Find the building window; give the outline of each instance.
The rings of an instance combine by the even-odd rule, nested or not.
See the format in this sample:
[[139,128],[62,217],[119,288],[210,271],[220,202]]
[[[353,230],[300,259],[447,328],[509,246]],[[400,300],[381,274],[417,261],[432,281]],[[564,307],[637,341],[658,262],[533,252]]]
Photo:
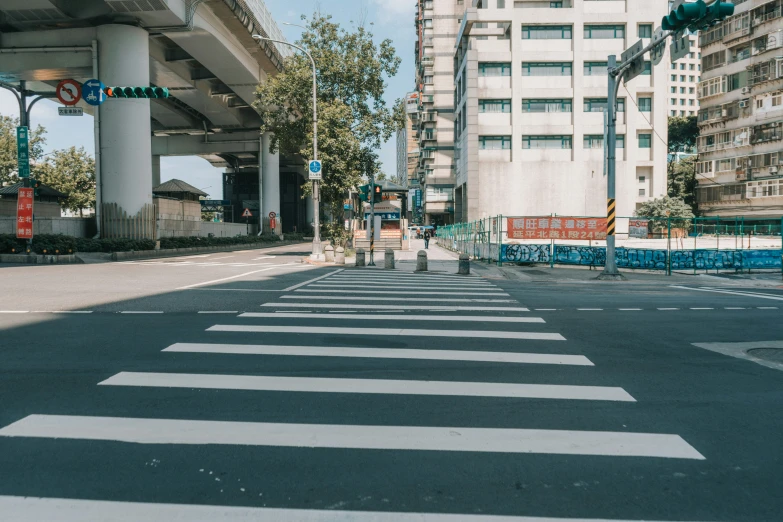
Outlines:
[[[602,149],[604,145],[604,135],[584,135],[583,142],[584,149]],[[624,149],[625,135],[621,134],[616,135],[616,148]]]
[[680,116],[685,116],[685,111],[681,110],[680,112],[679,110]]
[[695,81],[695,77],[693,75],[689,75],[689,80],[690,82],[694,82]]
[[672,93],[676,93],[676,87],[672,86],[671,88],[670,86],[670,92]]
[[540,113],[549,112],[565,112],[569,113],[572,112],[572,99],[522,99],[522,112]]
[[651,148],[651,144],[652,140],[651,139],[652,135],[649,133],[642,133],[638,135],[638,147],[641,149],[647,149]]
[[685,70],[685,65],[684,63],[680,63],[679,66],[680,70]]
[[670,116],[674,117],[675,115],[676,117],[676,112],[675,110],[671,110],[670,112]]
[[522,65],[522,76],[572,76],[572,62],[524,62]]
[[505,8],[505,0],[497,0],[497,8],[501,9]]
[[550,8],[563,8],[563,2],[561,1],[550,1]]
[[486,62],[484,63],[479,63],[479,76],[482,77],[505,76],[511,76],[511,63],[494,63]]
[[676,98],[671,98],[670,100],[670,104],[672,105],[676,105]]
[[689,94],[694,94],[695,92],[695,88],[690,86],[688,90]]
[[607,76],[607,62],[584,62],[584,76]]
[[675,75],[671,75],[671,80],[672,82],[676,81],[677,76]]
[[640,183],[644,183],[646,180],[646,176],[642,175],[638,178]]
[[572,26],[568,25],[559,25],[547,26],[541,25],[537,26],[533,25],[522,25],[522,39],[572,39]]
[[652,66],[651,61],[644,61],[643,64],[643,70],[641,74],[644,75],[651,75],[652,73]]
[[507,99],[487,99],[485,100],[479,100],[479,113],[511,113],[511,100]]
[[479,150],[507,150],[511,149],[511,136],[479,136]]
[[772,105],[773,107],[780,106],[783,96],[779,95],[772,97]]
[[584,39],[602,39],[625,38],[625,25],[584,25]]
[[695,66],[694,64],[690,64],[689,66],[689,70],[693,71],[694,69],[695,71]]
[[[584,98],[584,112],[605,112],[607,105],[607,98]],[[617,108],[618,112],[624,112],[625,108],[625,98],[617,98]]]
[[433,26],[433,20],[431,19],[425,19],[423,20],[424,26],[424,28],[432,28]]
[[677,64],[675,63],[671,63],[671,68],[672,70],[676,70],[677,66]]
[[646,189],[640,189],[638,190],[639,196],[645,196],[646,194]]
[[680,99],[679,102],[680,100],[680,105],[683,106],[685,105],[685,99]]
[[652,112],[652,97],[640,97],[638,100],[639,110],[642,112]]
[[691,106],[695,105],[694,104],[694,100],[693,99],[689,99],[688,101],[688,105]]
[[572,149],[572,136],[568,135],[546,135],[544,136],[522,136],[522,149]]
[[686,80],[685,81],[686,76],[684,75],[680,75],[680,80],[681,82],[685,82]]
[[424,83],[427,84],[433,84],[433,76],[431,75],[425,75],[424,78]]
[[638,29],[638,38],[652,38],[653,25],[651,24],[639,24]]

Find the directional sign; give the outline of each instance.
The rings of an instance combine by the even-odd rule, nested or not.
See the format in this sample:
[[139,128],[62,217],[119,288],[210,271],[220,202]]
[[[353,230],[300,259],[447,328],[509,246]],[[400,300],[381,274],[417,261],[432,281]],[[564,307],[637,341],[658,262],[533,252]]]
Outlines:
[[658,65],[661,61],[666,49],[666,38],[665,33],[661,27],[658,27],[653,34],[652,43],[659,42],[651,49],[650,53],[652,65]]
[[58,116],[83,116],[83,108],[79,107],[58,107]]
[[17,127],[17,151],[18,173],[18,178],[29,178],[30,174],[29,142],[29,131],[27,127]]
[[311,160],[309,163],[309,180],[318,180],[322,179],[322,165],[321,161],[317,160]]
[[60,102],[67,106],[72,106],[79,102],[81,98],[81,87],[77,81],[70,79],[59,82],[56,88],[56,96]]
[[95,106],[102,104],[105,101],[106,97],[104,90],[106,86],[96,79],[90,79],[82,85],[81,93],[86,103]]
[[672,42],[670,47],[671,63],[689,54],[691,41],[688,35],[684,30],[682,30],[675,33],[672,38]]
[[[644,58],[642,54],[639,57],[635,59],[625,71],[623,75],[623,78],[626,83],[640,74],[644,71]],[[623,52],[621,56],[621,63],[624,63],[633,56],[641,52],[645,48],[641,39],[632,46]]]
[[252,213],[249,208],[245,208],[242,214],[242,217],[247,217],[245,218],[252,217]]
[[200,200],[201,205],[204,206],[230,206],[230,203],[231,204],[229,200]]
[[16,233],[16,237],[22,239],[33,239],[33,216],[34,190],[31,188],[19,188],[17,198],[17,210]]

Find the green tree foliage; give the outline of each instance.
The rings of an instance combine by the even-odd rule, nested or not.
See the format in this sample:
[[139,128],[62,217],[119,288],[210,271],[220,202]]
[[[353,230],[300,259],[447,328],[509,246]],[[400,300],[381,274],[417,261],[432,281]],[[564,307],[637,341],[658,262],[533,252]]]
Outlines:
[[70,147],[72,148],[56,151],[48,156],[47,161],[36,166],[33,176],[44,184],[49,186],[67,195],[61,202],[62,209],[77,212],[82,216],[84,209],[90,209],[95,207],[96,195],[95,166],[94,159],[88,155],[84,148]]
[[[12,184],[18,182],[17,173],[17,156],[16,129],[19,124],[18,118],[0,115],[0,185],[5,184]],[[41,160],[44,154],[43,147],[45,143],[45,129],[39,125],[30,132],[29,148],[31,163],[35,164]]]
[[[375,152],[404,122],[400,101],[388,108],[383,98],[386,86],[385,78],[396,75],[401,61],[389,39],[376,44],[371,33],[361,26],[350,32],[331,20],[330,16],[316,13],[307,22],[307,29],[297,43],[308,51],[314,59],[317,72],[318,156],[324,165],[320,197],[333,219],[333,232],[337,234],[342,228],[343,200],[348,190],[360,184],[362,177],[379,171],[379,160]],[[261,130],[273,132],[271,150],[312,159],[313,154],[312,85],[312,65],[303,53],[297,52],[286,60],[284,71],[258,86],[255,105],[264,123]],[[303,187],[306,194],[310,193],[310,183]]]
[[695,190],[697,183],[695,171],[696,163],[696,157],[689,157],[673,163],[670,166],[668,178],[668,196],[682,199],[691,209],[695,208]]
[[668,117],[668,151],[671,155],[676,152],[690,152],[694,148],[699,132],[696,115],[687,117]]
[[691,207],[680,198],[668,196],[656,199],[640,204],[635,212],[636,216],[652,218],[652,228],[656,231],[662,231],[667,229],[669,221],[671,221],[671,227],[678,229],[688,229],[694,216]]

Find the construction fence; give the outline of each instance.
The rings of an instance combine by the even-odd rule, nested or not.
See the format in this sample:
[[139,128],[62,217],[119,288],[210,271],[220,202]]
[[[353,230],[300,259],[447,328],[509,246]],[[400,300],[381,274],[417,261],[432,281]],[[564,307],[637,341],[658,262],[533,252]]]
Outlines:
[[[783,271],[783,237],[783,218],[759,219],[752,220],[742,217],[659,218],[637,216],[617,218],[615,237],[617,266],[621,268],[664,271],[668,273],[722,272]],[[471,222],[438,227],[436,239],[439,245],[450,250],[469,254],[472,258],[499,263],[566,265],[603,267],[606,261],[607,221],[605,217],[583,216],[499,216]]]

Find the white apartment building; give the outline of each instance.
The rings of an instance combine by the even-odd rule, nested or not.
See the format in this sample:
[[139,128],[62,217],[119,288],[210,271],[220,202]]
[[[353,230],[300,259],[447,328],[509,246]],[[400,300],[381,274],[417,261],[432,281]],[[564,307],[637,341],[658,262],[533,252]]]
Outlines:
[[699,161],[697,165],[697,200],[700,212],[708,216],[741,216],[778,223],[783,212],[783,108],[783,19],[781,15],[781,0],[735,0],[735,14],[716,27],[700,34],[702,61],[702,79],[698,89],[701,106],[698,116],[700,135],[697,142]]
[[416,23],[418,40],[416,47],[417,86],[420,93],[420,111],[418,119],[420,152],[418,172],[422,191],[422,204],[425,224],[449,224],[454,222],[454,94],[454,47],[457,32],[465,7],[471,0],[419,0]]
[[[630,1],[614,0],[464,0],[435,0],[435,4],[453,2],[463,7],[454,56],[454,123],[456,166],[455,213],[457,221],[469,221],[499,214],[510,216],[559,215],[606,215],[606,178],[604,174],[604,113],[607,101],[607,56],[617,55],[641,38],[645,45],[667,11],[667,0]],[[619,89],[617,132],[617,216],[631,216],[638,204],[666,194],[666,139],[669,110],[669,52],[656,67],[647,61],[644,73]]]
[[405,126],[397,131],[396,136],[396,179],[399,181],[405,180],[404,186],[411,187],[418,187],[419,183],[417,174],[418,170],[419,149],[418,138],[418,132],[414,129],[414,125],[418,126],[418,121],[417,114],[406,114],[405,118],[406,122]]
[[693,34],[689,36],[691,43],[691,52],[686,56],[671,64],[668,59],[668,53],[664,60],[670,66],[669,77],[669,116],[680,117],[697,116],[699,109],[699,100],[697,90],[701,74],[701,53],[699,48],[697,35]]

